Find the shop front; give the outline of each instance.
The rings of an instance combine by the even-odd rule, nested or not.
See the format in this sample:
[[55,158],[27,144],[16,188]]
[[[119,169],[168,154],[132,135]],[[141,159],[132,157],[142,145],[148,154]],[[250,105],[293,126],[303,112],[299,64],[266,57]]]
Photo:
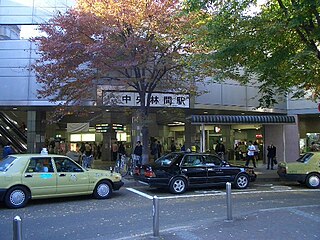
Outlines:
[[296,125],[295,116],[277,115],[256,115],[247,116],[243,115],[239,116],[231,115],[192,115],[189,119],[192,125],[196,125],[198,129],[198,135],[200,139],[200,144],[199,149],[203,152],[213,152],[217,143],[220,142],[224,144],[226,150],[225,157],[229,160],[244,160],[248,142],[251,141],[256,144],[259,151],[258,159],[265,161],[266,150],[266,146],[272,142],[278,145],[279,149],[279,155],[281,159],[285,159],[287,155],[286,140],[292,137],[286,136],[291,133],[286,128],[287,125]]

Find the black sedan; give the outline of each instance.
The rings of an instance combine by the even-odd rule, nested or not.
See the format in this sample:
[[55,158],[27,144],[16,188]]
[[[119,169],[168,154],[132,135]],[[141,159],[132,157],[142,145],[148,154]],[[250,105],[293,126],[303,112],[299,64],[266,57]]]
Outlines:
[[225,161],[221,160],[217,155],[211,154],[187,152],[173,152],[158,159],[153,163],[136,167],[134,174],[134,179],[147,184],[151,187],[162,188],[169,188],[171,193],[184,193],[188,187],[205,187],[219,185],[229,182],[233,184],[236,188],[243,189],[247,188],[250,181],[255,181],[256,177],[253,168],[242,166],[234,166]]

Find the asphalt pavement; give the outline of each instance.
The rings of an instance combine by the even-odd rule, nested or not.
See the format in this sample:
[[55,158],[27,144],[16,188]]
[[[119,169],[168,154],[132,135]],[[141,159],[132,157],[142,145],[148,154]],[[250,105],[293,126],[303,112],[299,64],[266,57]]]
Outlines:
[[[315,206],[305,205],[307,206],[276,208],[260,209],[255,211],[238,214],[227,220],[227,215],[222,217],[195,223],[189,225],[174,227],[166,229],[160,229],[159,234],[153,228],[153,232],[144,233],[143,235],[125,237],[116,240],[123,240],[127,239],[138,240],[158,239],[163,240],[213,240],[217,239],[221,240],[228,239],[272,239],[276,240],[289,239],[320,239],[320,231],[319,227],[320,219],[320,205],[313,205]],[[281,184],[280,180],[277,174],[277,164],[273,170],[267,170],[267,165],[259,161],[255,170],[257,176],[256,183],[266,183]],[[122,178],[125,183],[124,187],[130,187],[138,185],[130,176]],[[102,162],[96,161],[94,165],[101,167],[104,165],[110,165],[110,163],[106,164]],[[295,221],[289,221],[294,217]],[[243,164],[245,162],[236,162]],[[106,166],[102,168],[107,168],[110,166]]]

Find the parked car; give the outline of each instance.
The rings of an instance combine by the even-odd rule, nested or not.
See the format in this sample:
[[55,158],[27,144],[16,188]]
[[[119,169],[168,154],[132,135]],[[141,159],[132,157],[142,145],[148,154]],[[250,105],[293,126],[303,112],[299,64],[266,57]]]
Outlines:
[[105,199],[110,197],[113,190],[119,190],[123,183],[120,174],[105,170],[91,169],[86,169],[82,167],[77,163],[66,156],[46,154],[19,154],[15,155],[10,155],[6,158],[0,161],[0,201],[4,202],[7,207],[12,208],[20,208],[25,206],[29,199],[34,199],[60,197],[73,196],[91,194],[96,198],[101,199]]
[[229,182],[239,189],[243,189],[248,187],[250,181],[255,181],[256,175],[253,168],[241,166],[234,166],[223,160],[214,154],[197,153],[189,152],[174,152],[159,158],[153,163],[136,167],[134,174],[134,178],[137,180],[147,184],[151,187],[162,188],[168,188],[171,193],[181,194],[191,187],[204,187],[224,184]]
[[278,165],[278,170],[277,172],[280,178],[286,180],[297,181],[302,184],[306,184],[310,188],[320,188],[320,152],[308,152],[299,157],[295,162],[286,163],[281,161]]

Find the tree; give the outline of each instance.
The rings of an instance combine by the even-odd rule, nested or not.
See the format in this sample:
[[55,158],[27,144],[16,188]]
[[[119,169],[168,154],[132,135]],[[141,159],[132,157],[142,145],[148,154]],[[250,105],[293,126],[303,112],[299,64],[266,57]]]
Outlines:
[[204,45],[211,49],[212,67],[218,70],[214,78],[219,79],[231,78],[246,84],[253,79],[259,84],[261,93],[260,106],[272,106],[276,101],[275,96],[292,93],[292,97],[305,97],[306,91],[312,94],[313,99],[318,99],[320,94],[320,2],[316,0],[270,0],[256,8],[257,0],[188,0],[186,3],[190,11],[205,10],[213,16],[207,23],[207,34],[201,34],[199,41],[200,47]]
[[140,111],[143,128],[144,163],[146,161],[148,140],[147,120],[150,108],[150,102],[151,94],[155,91],[174,91],[191,93],[195,91],[195,82],[202,79],[193,77],[200,68],[192,64],[189,60],[190,56],[197,55],[193,48],[194,40],[191,36],[192,25],[196,24],[200,27],[198,19],[201,14],[185,14],[179,0],[79,0],[77,6],[69,10],[64,14],[58,14],[46,24],[39,26],[44,35],[33,39],[38,45],[40,57],[33,66],[36,73],[36,78],[42,89],[38,90],[39,97],[46,98],[55,103],[62,102],[64,106],[82,106],[87,104],[96,105],[96,85],[120,86],[124,89],[133,89],[139,93],[141,104]]

